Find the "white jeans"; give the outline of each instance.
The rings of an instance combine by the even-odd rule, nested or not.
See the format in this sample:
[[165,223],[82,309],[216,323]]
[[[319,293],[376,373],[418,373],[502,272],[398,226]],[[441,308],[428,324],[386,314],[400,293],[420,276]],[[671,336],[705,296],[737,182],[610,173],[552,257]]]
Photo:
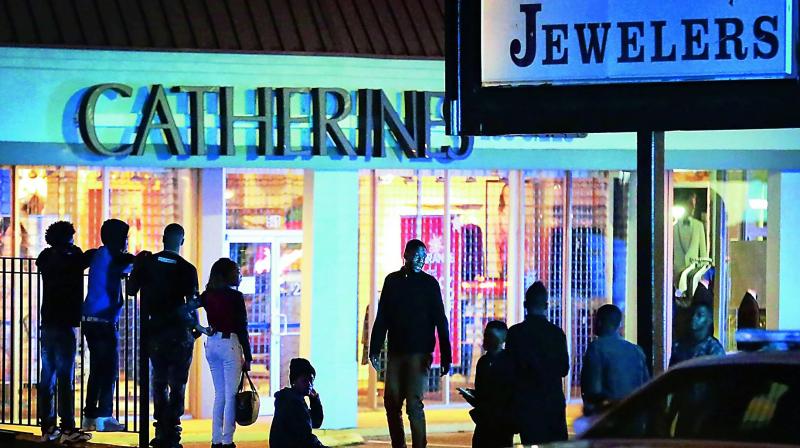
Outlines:
[[229,339],[223,339],[221,333],[216,334],[207,338],[205,345],[206,356],[211,372],[215,393],[212,423],[212,444],[232,444],[235,428],[235,398],[241,377],[243,359],[242,348],[235,333]]

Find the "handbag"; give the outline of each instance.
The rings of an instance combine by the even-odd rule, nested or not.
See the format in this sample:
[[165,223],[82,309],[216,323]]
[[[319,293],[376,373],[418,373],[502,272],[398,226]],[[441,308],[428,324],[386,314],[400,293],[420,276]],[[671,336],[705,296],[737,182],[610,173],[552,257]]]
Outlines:
[[[236,398],[235,420],[238,425],[245,426],[251,425],[257,420],[260,407],[260,399],[255,387],[247,372],[243,370]],[[245,386],[245,378],[247,378],[250,390],[244,390]]]

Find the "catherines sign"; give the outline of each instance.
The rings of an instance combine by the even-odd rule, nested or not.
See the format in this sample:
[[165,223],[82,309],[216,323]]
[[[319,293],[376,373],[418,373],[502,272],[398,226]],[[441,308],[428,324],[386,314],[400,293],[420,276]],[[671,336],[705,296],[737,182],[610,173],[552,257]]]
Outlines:
[[[411,91],[403,93],[403,119],[382,90],[362,89],[357,92],[357,105],[352,104],[351,93],[340,88],[279,88],[259,87],[250,91],[253,114],[234,114],[234,88],[223,86],[175,86],[168,90],[174,95],[186,95],[188,100],[189,132],[188,141],[184,141],[168,100],[167,89],[158,84],[151,86],[143,102],[126,100],[135,107],[142,102],[139,124],[131,123],[131,128],[135,127],[134,143],[124,142],[112,145],[98,139],[95,117],[99,102],[122,101],[132,96],[133,88],[129,85],[108,83],[89,87],[81,99],[78,121],[81,136],[88,149],[97,154],[107,156],[142,156],[151,137],[161,134],[170,156],[208,156],[213,145],[213,152],[221,156],[234,156],[237,147],[246,146],[246,142],[234,140],[235,123],[246,123],[256,127],[258,135],[255,151],[258,156],[310,157],[330,154],[347,157],[385,157],[387,129],[397,143],[398,152],[409,159],[432,159],[457,160],[466,158],[472,152],[472,138],[461,138],[458,146],[432,144],[432,128],[442,131],[445,125],[441,106],[444,93]],[[218,142],[206,143],[206,115],[214,113],[218,119]],[[349,131],[343,124],[355,117],[358,122],[355,141],[348,138]],[[295,129],[300,127],[310,132],[310,144],[303,144]],[[216,96],[216,105],[206,109],[207,99]]]
[[635,82],[790,78],[794,75],[792,37],[794,31],[792,0],[542,0],[536,1],[493,0],[481,2],[481,85],[589,84]]

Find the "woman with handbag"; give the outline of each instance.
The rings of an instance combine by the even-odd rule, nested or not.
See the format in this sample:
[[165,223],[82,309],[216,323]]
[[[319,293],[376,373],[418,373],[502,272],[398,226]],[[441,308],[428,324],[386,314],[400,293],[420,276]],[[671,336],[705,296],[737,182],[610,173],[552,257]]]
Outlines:
[[252,358],[247,328],[247,315],[243,294],[236,289],[241,281],[241,273],[239,267],[232,259],[220,258],[212,266],[206,290],[200,297],[201,304],[206,310],[208,322],[212,330],[205,344],[206,356],[210,369],[215,391],[212,424],[212,448],[236,448],[233,439],[236,423],[236,398],[243,372],[249,371]]

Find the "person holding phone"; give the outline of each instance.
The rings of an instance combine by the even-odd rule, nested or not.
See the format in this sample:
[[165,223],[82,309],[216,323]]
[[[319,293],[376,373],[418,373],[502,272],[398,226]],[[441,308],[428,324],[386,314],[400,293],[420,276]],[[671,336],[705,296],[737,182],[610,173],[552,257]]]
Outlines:
[[425,245],[421,240],[414,239],[407,241],[403,255],[405,263],[401,269],[388,275],[382,289],[370,342],[370,362],[376,370],[380,370],[379,356],[388,334],[388,345],[384,395],[384,403],[393,448],[406,446],[402,415],[402,407],[405,400],[412,435],[412,447],[417,448],[425,447],[427,443],[423,396],[429,375],[437,332],[441,357],[441,376],[449,374],[451,359],[451,353],[448,324],[444,309],[440,286],[436,279],[422,270],[426,262],[428,252]]
[[249,371],[252,357],[247,328],[247,314],[243,294],[237,289],[241,281],[241,272],[239,266],[230,258],[220,258],[212,266],[207,286],[199,301],[206,311],[209,324],[211,328],[205,346],[207,359],[211,372],[215,393],[212,421],[212,448],[234,448],[233,438],[235,430],[236,395],[243,371]]

